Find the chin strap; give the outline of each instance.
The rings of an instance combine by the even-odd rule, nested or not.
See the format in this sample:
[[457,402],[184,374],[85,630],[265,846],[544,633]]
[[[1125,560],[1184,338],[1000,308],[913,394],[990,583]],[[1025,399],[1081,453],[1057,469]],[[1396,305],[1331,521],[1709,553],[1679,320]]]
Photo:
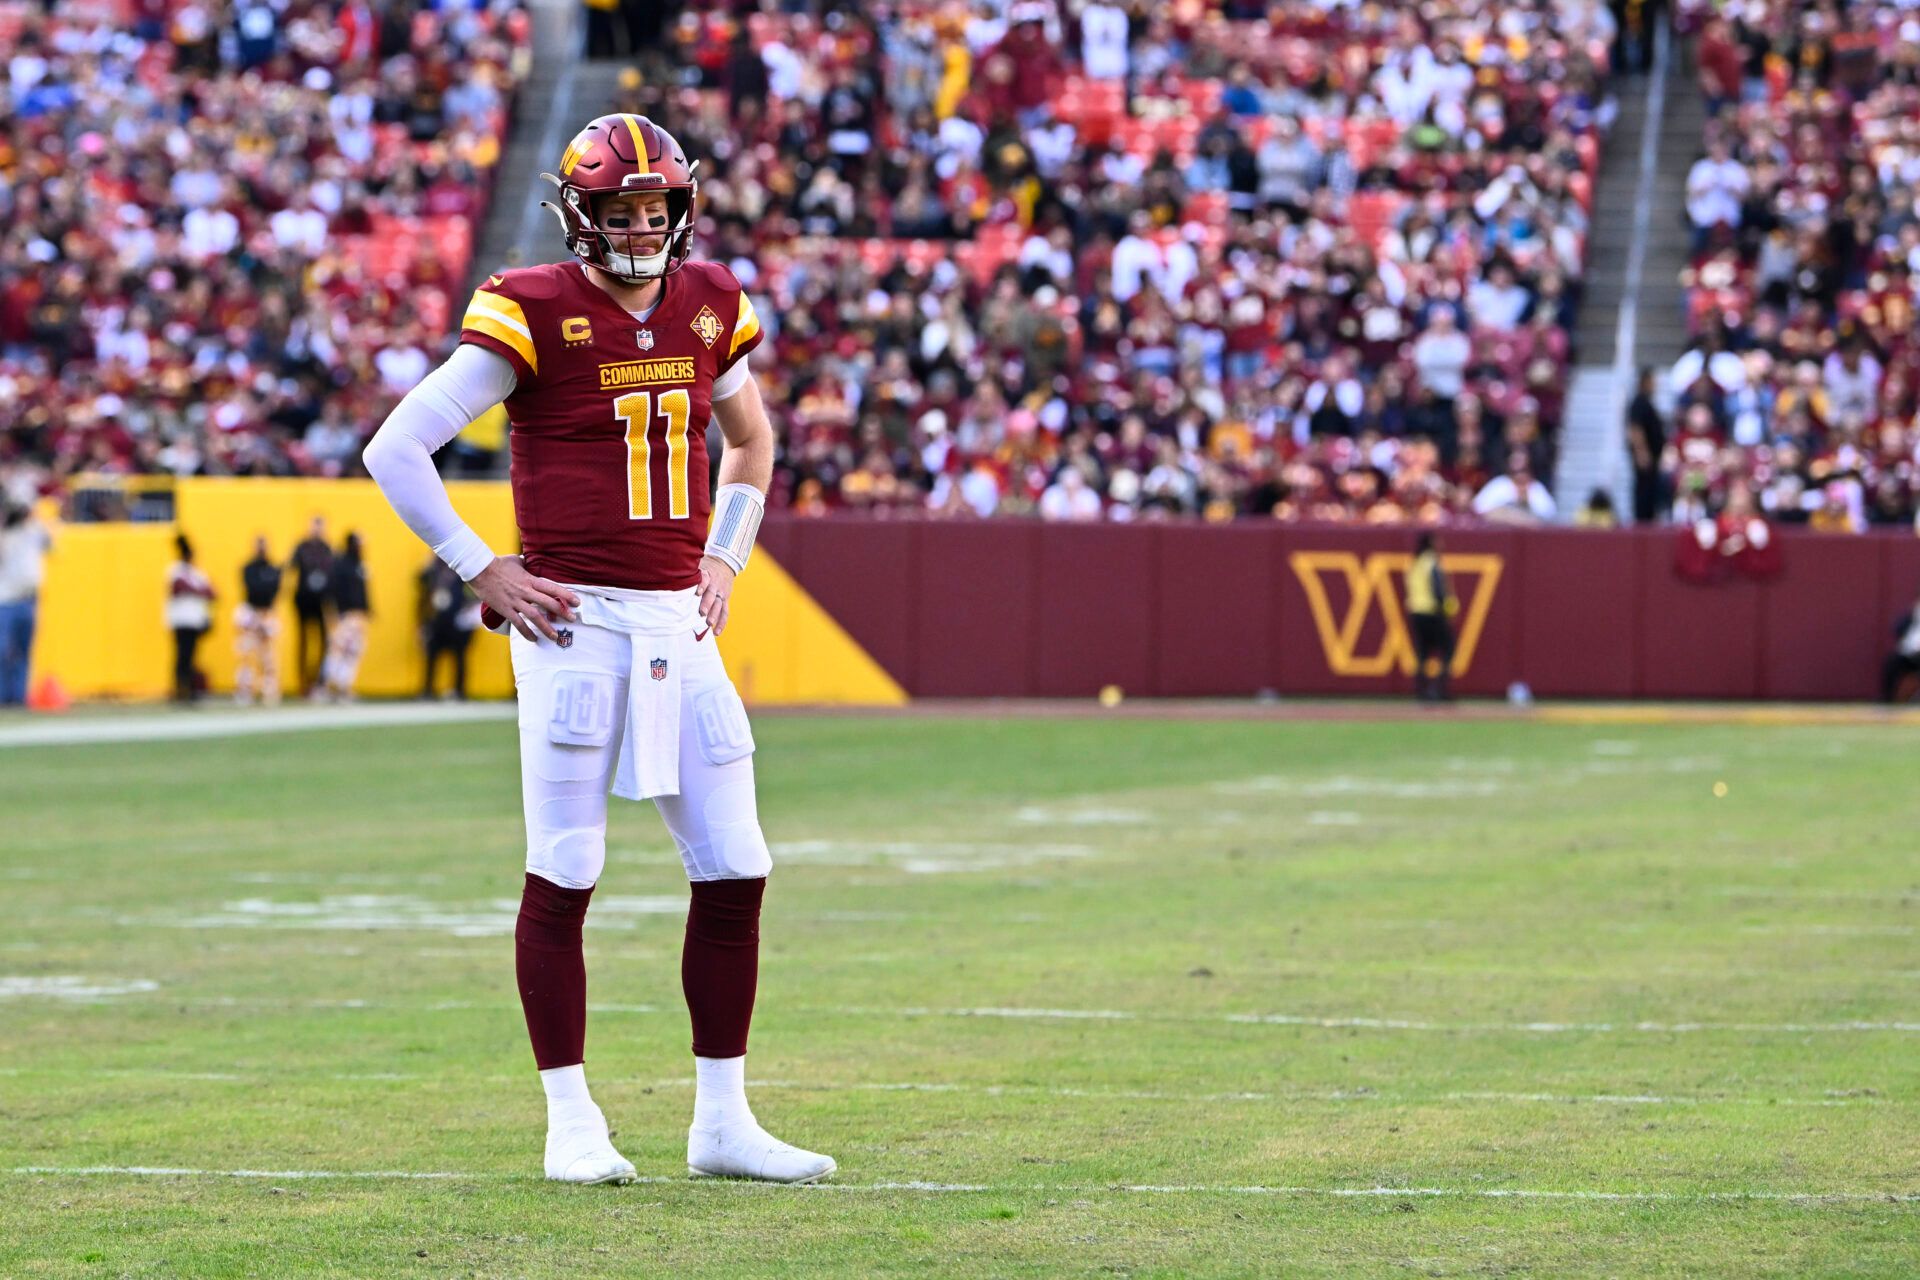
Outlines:
[[736,574],[743,572],[751,554],[764,511],[765,495],[750,484],[733,483],[721,486],[716,495],[705,553],[727,563]]

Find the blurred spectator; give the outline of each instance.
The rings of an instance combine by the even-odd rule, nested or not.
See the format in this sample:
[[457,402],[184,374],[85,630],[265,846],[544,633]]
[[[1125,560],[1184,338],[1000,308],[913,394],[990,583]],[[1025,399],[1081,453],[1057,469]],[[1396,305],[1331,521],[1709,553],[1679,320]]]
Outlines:
[[50,536],[31,508],[0,495],[0,706],[19,706],[26,702],[32,646],[36,627],[37,597],[44,575],[44,558],[51,545]]
[[1120,5],[1094,0],[1079,11],[1082,65],[1089,78],[1100,80],[1126,80],[1130,66],[1130,18]]
[[1711,234],[1722,227],[1738,232],[1741,225],[1744,204],[1752,185],[1752,177],[1747,169],[1731,157],[1730,150],[1724,138],[1717,135],[1709,142],[1707,154],[1695,162],[1688,174],[1686,186],[1686,211],[1695,231],[1695,251],[1707,244]]
[[1920,676],[1920,599],[1916,599],[1912,609],[1896,621],[1893,628],[1894,647],[1884,663],[1881,678],[1881,701],[1890,704],[1896,702],[1903,682],[1910,676]]
[[1442,564],[1440,543],[1433,535],[1422,533],[1416,545],[1416,552],[1405,579],[1405,602],[1415,658],[1414,691],[1418,702],[1449,702],[1449,677],[1454,648],[1452,621],[1460,606]]
[[278,617],[276,610],[284,569],[269,558],[265,537],[256,538],[253,555],[241,570],[242,600],[235,612],[235,637],[236,659],[235,694],[237,703],[248,706],[257,696],[265,705],[276,705],[280,699],[280,681],[277,660]]
[[331,565],[329,578],[335,614],[327,645],[322,672],[322,688],[315,691],[315,696],[325,696],[336,702],[347,702],[354,698],[358,670],[364,650],[370,613],[366,570],[359,535],[350,531]]
[[1574,516],[1574,524],[1580,528],[1601,529],[1610,529],[1618,527],[1619,521],[1612,497],[1605,489],[1596,488],[1590,494],[1586,503]]
[[173,699],[184,704],[196,701],[204,690],[206,682],[195,661],[198,644],[211,627],[211,603],[216,596],[211,581],[194,563],[193,549],[185,534],[175,538],[178,558],[168,571],[165,617],[175,641],[174,685]]
[[435,697],[435,674],[441,657],[450,657],[453,665],[453,681],[447,693],[448,697],[464,701],[467,696],[467,652],[473,634],[480,624],[480,604],[456,573],[436,557],[429,561],[419,578],[419,610],[425,662],[421,698],[428,699]]
[[1628,409],[1626,428],[1628,451],[1634,477],[1633,516],[1637,523],[1657,522],[1664,517],[1666,504],[1661,464],[1666,444],[1665,421],[1654,400],[1655,380],[1653,370],[1643,367],[1639,374],[1634,397]]
[[1413,362],[1420,381],[1440,402],[1451,403],[1464,388],[1465,374],[1472,357],[1472,343],[1457,327],[1452,307],[1441,306],[1434,309],[1429,326],[1413,344]]
[[323,517],[315,516],[308,535],[295,547],[289,566],[294,575],[293,601],[297,620],[297,668],[302,695],[311,696],[318,691],[324,662],[329,649],[329,612],[337,593],[334,583],[334,555],[326,539]]
[[1695,54],[1699,83],[1709,118],[1718,116],[1725,107],[1739,100],[1742,89],[1743,59],[1729,24],[1716,16],[1707,21],[1698,41]]
[[1729,484],[1723,507],[1715,516],[1697,518],[1677,538],[1675,568],[1680,575],[1696,582],[1708,584],[1724,581],[1736,574],[1761,581],[1777,575],[1782,569],[1781,551],[1771,527],[1757,507],[1750,488],[1743,479]]
[[1554,500],[1544,485],[1534,477],[1530,460],[1524,451],[1515,451],[1509,457],[1506,473],[1490,479],[1474,498],[1473,505],[1475,512],[1491,521],[1513,524],[1536,524],[1552,520],[1557,512]]
[[1064,467],[1057,480],[1046,489],[1042,496],[1039,509],[1042,519],[1053,521],[1098,521],[1101,517],[1103,508],[1099,495],[1089,488],[1084,473],[1075,467]]
[[621,48],[625,42],[615,34],[618,23],[619,0],[582,0],[586,21],[586,56],[590,59],[605,59],[632,52],[631,48]]

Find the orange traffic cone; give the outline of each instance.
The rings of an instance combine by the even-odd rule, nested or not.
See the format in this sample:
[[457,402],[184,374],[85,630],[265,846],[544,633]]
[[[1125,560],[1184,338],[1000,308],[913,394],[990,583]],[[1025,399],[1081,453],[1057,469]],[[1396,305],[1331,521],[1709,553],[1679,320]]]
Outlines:
[[27,704],[30,709],[51,712],[63,712],[71,706],[71,698],[56,676],[46,675],[34,684],[29,693]]

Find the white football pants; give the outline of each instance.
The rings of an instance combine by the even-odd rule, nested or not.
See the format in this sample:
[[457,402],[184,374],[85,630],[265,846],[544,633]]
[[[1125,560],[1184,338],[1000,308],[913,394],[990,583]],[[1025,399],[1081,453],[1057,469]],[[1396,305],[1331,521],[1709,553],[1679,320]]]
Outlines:
[[[628,634],[577,622],[564,625],[573,638],[565,648],[544,637],[535,643],[514,632],[509,641],[518,694],[523,796],[528,840],[526,870],[562,887],[584,889],[597,883],[605,863],[607,803],[628,722],[627,709],[632,680],[652,678]],[[676,648],[682,667],[678,742],[658,749],[678,749],[679,793],[654,798],[692,881],[765,878],[772,863],[758,820],[752,760],[753,745],[745,708],[724,668],[713,635],[694,641],[691,634]]]

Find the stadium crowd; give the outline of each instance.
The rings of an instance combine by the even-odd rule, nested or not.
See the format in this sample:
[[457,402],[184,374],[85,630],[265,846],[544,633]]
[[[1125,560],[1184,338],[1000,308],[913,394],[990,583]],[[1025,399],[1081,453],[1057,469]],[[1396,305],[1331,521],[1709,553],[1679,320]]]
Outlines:
[[474,221],[486,203],[515,84],[525,75],[529,28],[524,10],[450,0],[433,5],[305,0],[84,1],[52,7],[0,6],[10,117],[0,139],[0,489],[17,504],[83,473],[342,474],[356,469],[362,441],[438,356],[465,282]]
[[1183,513],[1387,521],[1551,515],[1546,486],[1560,414],[1599,137],[1610,115],[1606,79],[1612,15],[1593,0],[1436,0],[1419,8],[1313,3],[987,3],[903,3],[862,16],[807,2],[739,17],[728,4],[685,12],[670,29],[663,56],[640,60],[615,106],[661,118],[700,156],[708,244],[764,301],[772,360],[760,367],[784,442],[774,498],[805,514],[847,509],[1118,520]]
[[[904,3],[863,12],[792,0],[773,13],[693,7],[633,69],[619,105],[655,114],[703,157],[707,249],[735,265],[777,331],[765,369],[785,446],[777,499],[805,512],[857,508],[1124,518],[1173,512],[1393,520],[1542,510],[1559,411],[1604,99],[1611,17],[1599,0],[1436,0],[1420,9],[1283,4]],[[14,120],[0,145],[0,463],[17,498],[81,473],[350,473],[366,435],[442,351],[527,44],[525,12],[444,4],[137,0],[131,22],[111,4],[1,9]]]
[[1896,0],[1845,5],[1804,0],[1740,0],[1713,11],[1697,5],[1683,16],[1694,30],[1693,57],[1708,112],[1704,151],[1687,176],[1687,215],[1693,227],[1695,258],[1684,277],[1695,344],[1670,371],[1679,402],[1670,425],[1639,410],[1640,426],[1631,431],[1641,516],[1689,522],[1720,511],[1735,491],[1751,491],[1768,517],[1831,531],[1862,531],[1872,524],[1913,524],[1920,501],[1920,434],[1913,427],[1920,377],[1913,280],[1920,271],[1920,11]]

